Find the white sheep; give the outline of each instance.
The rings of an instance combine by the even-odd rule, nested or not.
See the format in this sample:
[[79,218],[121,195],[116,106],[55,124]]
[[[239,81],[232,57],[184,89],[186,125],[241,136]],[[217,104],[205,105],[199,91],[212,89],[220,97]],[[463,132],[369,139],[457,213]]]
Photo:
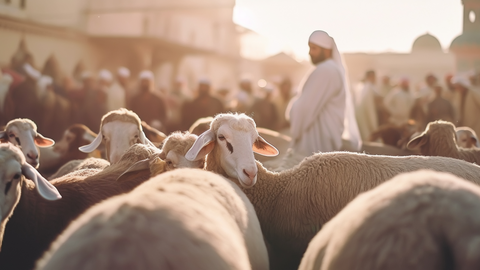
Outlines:
[[141,121],[137,114],[124,108],[122,108],[117,110],[111,111],[103,116],[100,125],[100,130],[95,139],[92,143],[79,148],[79,150],[85,153],[90,153],[97,149],[103,141],[105,145],[107,160],[112,164],[116,163],[129,148],[132,145],[136,143],[146,144],[156,147],[153,143],[148,140],[143,131]]
[[473,163],[480,164],[480,149],[476,148],[462,148],[457,146],[456,139],[456,132],[455,127],[452,123],[444,121],[435,121],[428,124],[425,131],[407,143],[407,148],[414,150],[418,150],[422,155],[429,156],[438,156],[449,157],[457,159],[461,159]]
[[[21,185],[17,182],[5,196],[4,191],[0,192],[0,207],[2,211],[0,223],[6,223],[0,255],[0,268],[20,270],[25,269],[32,269],[36,260],[46,251],[51,243],[69,224],[73,220],[93,205],[113,196],[129,192],[142,183],[150,178],[150,172],[140,172],[127,174],[123,177],[118,177],[127,168],[139,160],[147,158],[151,155],[158,153],[159,149],[141,144],[135,144],[123,155],[120,161],[101,170],[97,169],[86,169],[74,172],[48,182],[39,176],[36,178],[26,175],[31,179],[36,181],[35,185],[30,180],[23,180]],[[53,202],[42,199],[35,190],[35,186],[42,188],[43,185],[61,193],[63,198]],[[15,168],[20,167],[14,159],[10,158],[0,164],[0,165]],[[4,209],[11,209],[12,199],[18,202],[11,217],[6,215]],[[2,179],[3,188],[12,179]],[[32,167],[31,174],[36,173]]]
[[[235,185],[219,175],[197,169],[179,169],[156,176],[127,194],[109,199],[93,207],[72,223],[53,244],[51,248],[37,264],[37,269],[180,269],[269,269],[267,252],[263,240],[258,220],[251,220],[249,213],[253,208],[243,193]],[[247,255],[247,248],[252,252]]]
[[20,200],[22,186],[26,178],[32,180],[40,196],[47,200],[57,200],[62,198],[58,190],[38,173],[31,165],[27,163],[23,153],[16,147],[9,143],[0,143],[0,188],[2,196],[0,196],[0,250],[1,248],[6,224],[12,215],[15,208]]
[[95,169],[102,170],[111,164],[107,161],[103,159],[99,158],[93,158],[92,156],[92,158],[72,160],[68,162],[58,169],[58,170],[47,179],[52,180],[61,177],[74,171],[82,170],[87,169]]
[[[179,168],[204,168],[205,160],[205,156],[199,156],[195,160],[190,161],[185,158],[186,153],[193,145],[198,137],[197,135],[191,134],[188,132],[172,132],[163,142],[161,151],[158,155],[153,155],[144,160],[141,160],[134,164],[124,172],[124,174],[137,171],[150,170],[152,176],[157,175],[156,171],[170,171]],[[162,168],[158,169],[156,163],[158,163],[158,159],[164,160],[165,166],[161,163]]]
[[18,118],[12,120],[8,122],[3,131],[0,131],[0,142],[9,142],[21,149],[25,157],[27,162],[34,167],[37,168],[39,167],[39,151],[37,147],[45,147],[52,146],[55,142],[51,139],[43,136],[37,132],[37,126],[32,120],[24,118]]
[[343,152],[319,153],[306,158],[298,165],[291,169],[276,173],[267,170],[258,162],[254,168],[249,167],[255,163],[252,150],[260,149],[266,153],[274,153],[275,149],[262,141],[256,132],[254,120],[244,115],[223,114],[217,116],[211,124],[211,128],[200,136],[186,155],[187,159],[193,159],[208,153],[206,161],[206,169],[228,177],[237,182],[243,189],[254,206],[267,242],[270,246],[271,268],[296,269],[307,246],[318,230],[350,201],[360,193],[370,189],[400,173],[423,169],[432,169],[438,171],[450,172],[473,182],[480,183],[480,166],[463,161],[449,158],[413,156],[399,157]]
[[438,269],[480,269],[480,187],[450,174],[424,170],[399,175],[373,189],[358,196],[323,227],[310,243],[300,265],[300,270],[358,269],[380,270],[393,269],[431,270]]
[[474,130],[468,127],[456,127],[456,140],[459,147],[466,148],[472,148],[477,147],[475,148],[480,148],[480,142]]

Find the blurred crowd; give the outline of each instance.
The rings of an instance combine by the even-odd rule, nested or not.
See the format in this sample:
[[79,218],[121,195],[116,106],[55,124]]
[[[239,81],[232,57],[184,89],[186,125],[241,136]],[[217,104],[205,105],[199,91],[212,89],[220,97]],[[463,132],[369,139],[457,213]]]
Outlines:
[[13,57],[10,65],[1,68],[0,79],[0,124],[4,125],[10,120],[16,118],[29,118],[38,124],[39,132],[54,139],[59,139],[66,128],[75,123],[83,124],[97,133],[102,117],[106,112],[124,107],[136,112],[147,124],[167,134],[176,130],[187,130],[198,118],[210,116],[223,112],[243,112],[253,117],[258,126],[276,130],[287,128],[288,124],[285,118],[285,111],[292,95],[292,84],[288,78],[280,79],[273,84],[265,82],[261,87],[246,78],[238,82],[238,89],[212,89],[212,84],[208,78],[199,79],[194,89],[186,89],[187,85],[185,80],[181,78],[176,79],[171,89],[158,89],[155,83],[154,74],[149,70],[144,70],[134,76],[127,67],[119,67],[115,70],[102,69],[96,73],[84,70],[75,72],[71,75],[66,75],[53,57],[48,59],[42,69],[37,68],[30,53],[21,57]]
[[[10,64],[1,68],[0,77],[0,125],[4,125],[10,120],[16,118],[28,118],[37,123],[40,133],[57,140],[69,126],[76,123],[84,124],[93,131],[98,131],[102,116],[109,111],[125,107],[137,113],[141,119],[151,126],[167,134],[177,130],[187,130],[198,118],[211,116],[223,112],[243,112],[253,117],[257,126],[279,131],[288,130],[289,124],[285,116],[288,105],[293,96],[293,87],[289,78],[282,78],[270,83],[265,81],[260,85],[246,78],[239,81],[237,89],[213,89],[209,78],[200,78],[193,90],[188,88],[185,79],[177,78],[170,89],[158,89],[155,83],[154,74],[148,70],[144,70],[134,76],[127,67],[119,67],[115,70],[102,69],[96,73],[84,70],[65,75],[54,57],[49,58],[41,70],[34,65],[33,57],[27,53],[22,56],[14,55]],[[360,84],[353,89],[356,119],[363,141],[375,140],[371,135],[377,130],[389,125],[400,126],[413,121],[420,132],[428,123],[435,120],[444,120],[452,122],[457,126],[468,126],[480,135],[480,123],[475,116],[480,113],[480,72],[444,76],[443,82],[433,74],[426,74],[424,87],[412,89],[408,78],[404,77],[395,82],[385,75],[378,81],[375,71],[369,70]]]
[[423,131],[428,123],[437,120],[443,120],[451,122],[457,126],[467,126],[473,129],[476,133],[480,135],[480,122],[476,118],[480,111],[480,72],[472,71],[454,75],[448,74],[444,76],[443,81],[433,74],[426,74],[423,87],[412,89],[410,80],[406,77],[401,78],[396,82],[392,82],[390,77],[384,75],[378,84],[375,71],[370,70],[365,73],[363,81],[354,90],[356,116],[362,140],[367,141],[371,140],[372,133],[386,125],[400,126],[409,123],[415,123],[418,131]]

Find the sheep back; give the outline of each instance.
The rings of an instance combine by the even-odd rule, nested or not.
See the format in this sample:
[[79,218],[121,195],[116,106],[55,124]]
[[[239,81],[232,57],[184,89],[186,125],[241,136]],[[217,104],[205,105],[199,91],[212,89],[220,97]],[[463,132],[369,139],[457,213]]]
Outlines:
[[[230,200],[231,195],[222,188],[214,187],[226,181],[221,177],[205,171],[189,169],[179,169],[155,177],[141,185],[129,194],[115,197],[93,207],[71,224],[53,244],[51,249],[38,264],[38,269],[209,269],[250,269],[247,253],[237,223],[246,213],[236,206],[238,198]],[[209,187],[216,189],[213,192]]]
[[423,170],[399,175],[374,189],[360,195],[350,203],[321,230],[310,243],[299,269],[303,270],[318,269],[324,270],[331,269],[393,269],[416,269],[420,270],[439,269],[480,269],[480,187],[450,174]]

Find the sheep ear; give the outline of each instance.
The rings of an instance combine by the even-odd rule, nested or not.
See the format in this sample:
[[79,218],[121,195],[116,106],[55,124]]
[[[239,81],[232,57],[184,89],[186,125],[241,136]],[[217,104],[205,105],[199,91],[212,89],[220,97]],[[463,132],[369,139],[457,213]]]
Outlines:
[[128,173],[133,172],[149,169],[150,159],[148,158],[146,159],[144,159],[137,162],[132,165],[119,176],[118,177],[116,181],[119,181],[122,177]]
[[0,131],[0,142],[4,143],[7,142],[8,142],[8,138],[7,133],[6,131]]
[[140,138],[143,144],[151,146],[157,148],[155,144],[154,144],[148,139],[143,131],[140,134]]
[[33,168],[30,164],[27,163],[22,166],[22,172],[25,177],[33,181],[40,195],[47,200],[51,200],[52,201],[57,200],[62,198],[62,197],[56,188],[43,177],[37,170]]
[[39,133],[38,132],[35,138],[35,144],[40,147],[47,147],[51,146],[55,144],[55,141],[53,139],[47,138],[42,135]]
[[101,144],[102,140],[102,132],[100,131],[95,139],[90,144],[79,147],[79,150],[84,153],[90,153],[97,149],[100,144]]
[[189,161],[194,161],[198,159],[199,157],[203,157],[205,156],[212,151],[214,147],[215,137],[215,133],[210,129],[200,135],[196,140],[193,145],[188,151],[185,156],[185,158]]
[[269,156],[271,157],[276,156],[280,153],[279,152],[274,146],[270,144],[264,139],[260,136],[259,135],[257,139],[254,143],[252,149],[255,153],[265,156]]
[[420,149],[420,147],[424,145],[427,141],[427,138],[425,133],[423,133],[418,136],[410,140],[407,144],[407,149],[411,150],[415,150]]

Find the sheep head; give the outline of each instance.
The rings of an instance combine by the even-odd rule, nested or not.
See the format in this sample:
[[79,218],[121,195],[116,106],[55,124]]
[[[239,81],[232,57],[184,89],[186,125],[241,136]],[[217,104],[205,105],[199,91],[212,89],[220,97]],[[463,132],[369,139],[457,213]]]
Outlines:
[[93,132],[86,126],[82,124],[74,124],[67,129],[64,133],[61,139],[57,141],[53,148],[53,151],[63,156],[70,152],[78,151],[78,147],[82,145],[89,144],[93,142],[97,135]]
[[37,147],[46,147],[51,146],[56,143],[53,139],[47,138],[43,136],[37,132],[37,127],[35,123],[29,119],[19,119],[21,118],[9,121],[6,126],[4,131],[0,131],[0,142],[9,142],[21,149],[25,157],[27,162],[34,167],[37,168],[39,167],[39,152]]
[[[426,155],[434,155],[435,150],[437,149],[440,144],[448,149],[457,147],[456,142],[456,137],[455,128],[453,124],[449,122],[445,121],[435,121],[429,123],[426,128],[424,132],[410,140],[407,145],[407,149],[412,150],[420,150],[421,154]],[[430,146],[430,141],[434,140],[436,146]]]
[[480,143],[475,132],[471,128],[467,127],[457,127],[456,130],[456,137],[458,146],[464,148],[480,148]]
[[100,127],[100,130],[97,136],[91,144],[80,147],[79,150],[85,153],[91,153],[103,142],[105,145],[107,159],[112,165],[119,161],[121,157],[133,144],[138,143],[150,145],[155,147],[155,145],[148,140],[145,135],[142,128],[141,121],[137,114],[132,111],[123,108],[121,109],[112,111],[103,116]]
[[57,200],[61,198],[61,196],[55,187],[51,184],[37,172],[35,168],[28,164],[20,149],[9,143],[2,143],[0,146],[0,169],[1,173],[0,182],[0,249],[2,244],[4,230],[7,222],[20,199],[21,195],[21,182],[25,178],[31,179],[35,184],[37,190],[42,197],[48,200]]
[[253,152],[266,156],[275,156],[279,153],[277,149],[262,138],[258,133],[256,129],[256,125],[253,119],[244,114],[219,114],[213,120],[210,125],[210,129],[201,134],[186,154],[186,159],[192,161],[208,154],[207,161],[207,170],[210,169],[225,176],[238,179],[241,185],[246,188],[251,187],[256,183],[258,170]]

